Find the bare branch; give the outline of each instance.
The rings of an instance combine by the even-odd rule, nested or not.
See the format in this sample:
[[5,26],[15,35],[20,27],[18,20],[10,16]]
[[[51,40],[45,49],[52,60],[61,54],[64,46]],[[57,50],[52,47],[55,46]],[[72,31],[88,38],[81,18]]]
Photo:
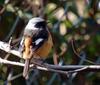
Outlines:
[[18,66],[24,66],[24,64],[23,63],[15,62],[7,60],[0,58],[0,63],[5,64],[15,65]]
[[[33,65],[36,64],[36,66],[35,67],[40,70],[49,71],[61,73],[66,74],[71,72],[75,72],[80,71],[87,69],[96,70],[100,70],[100,65],[63,65],[65,66],[54,65],[46,64],[46,63],[41,66],[38,64],[35,63],[30,65],[31,68],[35,66]],[[23,66],[22,67],[26,64],[23,63],[11,61],[2,59],[1,57],[0,59],[0,63],[14,65],[19,66]],[[73,71],[70,71],[71,70]]]
[[23,58],[21,57],[22,55],[19,51],[11,49],[10,48],[11,46],[7,43],[0,41],[0,49],[8,53],[10,53],[20,58]]
[[[77,72],[85,70],[89,70],[88,69],[92,71],[95,70],[100,70],[100,65],[65,65],[61,66],[57,65],[53,65],[45,63],[43,63],[43,65],[40,64],[36,62],[31,62],[34,63],[29,66],[32,68],[36,68],[40,70],[47,71],[55,72],[65,74]],[[16,50],[12,50],[10,49],[10,45],[4,42],[0,41],[0,49],[5,51],[6,52],[10,53],[19,57],[22,58],[21,55],[21,53],[20,52]],[[24,67],[25,64],[23,63],[11,61],[0,58],[0,63],[13,65],[20,66]]]
[[[77,57],[81,58],[79,54],[77,52],[75,48],[75,47],[74,43],[75,45],[74,40],[73,38],[71,41],[72,48],[74,53]],[[95,65],[95,63],[87,59],[83,60],[87,62]]]

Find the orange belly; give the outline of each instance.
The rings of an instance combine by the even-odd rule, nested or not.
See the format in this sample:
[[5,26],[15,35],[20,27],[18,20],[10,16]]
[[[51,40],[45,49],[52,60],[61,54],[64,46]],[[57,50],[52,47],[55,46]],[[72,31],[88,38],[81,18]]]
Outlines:
[[39,57],[44,59],[48,57],[48,55],[50,52],[52,48],[53,44],[51,36],[49,36],[48,40],[37,50],[36,51],[34,55],[36,56],[40,56]]

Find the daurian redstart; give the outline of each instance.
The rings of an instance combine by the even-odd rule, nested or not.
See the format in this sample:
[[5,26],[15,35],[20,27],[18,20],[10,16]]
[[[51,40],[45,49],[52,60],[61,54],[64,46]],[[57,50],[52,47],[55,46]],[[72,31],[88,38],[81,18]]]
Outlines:
[[[30,19],[24,30],[23,37],[20,44],[23,49],[22,51],[22,55],[25,60],[25,64],[23,72],[23,75],[26,79],[29,70],[29,66],[31,58],[34,57],[38,59],[38,58],[45,59],[47,58],[50,51],[53,45],[52,38],[50,33],[47,27],[46,21],[43,19],[39,17],[35,17],[35,18]],[[30,56],[31,52],[32,54],[34,55]],[[33,51],[30,51],[30,47],[32,50]]]

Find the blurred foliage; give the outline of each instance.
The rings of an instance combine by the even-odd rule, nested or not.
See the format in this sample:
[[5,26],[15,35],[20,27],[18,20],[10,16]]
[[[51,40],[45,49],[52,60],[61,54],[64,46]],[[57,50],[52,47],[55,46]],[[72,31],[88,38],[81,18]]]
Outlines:
[[[74,39],[76,50],[78,53],[79,54],[84,51],[84,52],[86,55],[86,59],[87,59],[95,63],[99,58],[100,56],[100,48],[99,50],[100,44],[100,1],[98,0],[0,0],[0,39],[7,42],[12,35],[14,39],[15,39],[21,36],[25,25],[30,18],[38,16],[45,18],[52,34],[54,42],[54,46],[59,56],[59,60],[63,58],[64,64],[78,64],[81,59],[74,54],[71,44],[71,40]],[[100,73],[96,73],[96,72],[93,74],[88,76],[87,74],[91,74],[91,72],[83,72],[85,73],[80,73],[73,79],[72,83],[75,83],[72,85],[99,85],[100,83],[100,82],[98,82],[100,79]],[[4,83],[7,83],[7,77],[9,73],[9,68],[14,70],[14,74],[18,74],[18,73],[22,72],[22,69],[23,68],[10,66],[0,65],[0,85],[7,85]],[[35,84],[35,79],[34,82],[32,85],[48,85],[50,84],[46,84],[50,79],[53,75],[53,73],[47,72],[45,73],[41,71],[40,72],[38,77],[36,77],[36,81],[38,81],[38,84]],[[52,85],[64,85],[65,82],[66,84],[67,76],[64,82],[64,77],[61,76],[57,78],[56,77]],[[24,84],[25,85],[25,82],[23,78],[21,77],[18,78],[10,82],[9,81],[9,85],[20,85]],[[54,51],[53,49],[50,55],[50,59],[47,59],[48,62],[53,63],[53,59],[52,58]],[[5,58],[5,53],[3,52],[0,53],[1,57]],[[20,59],[12,58],[12,55],[8,58],[15,61],[15,60],[19,60]],[[84,64],[91,64],[91,63],[84,61],[83,65]],[[61,54],[64,50],[65,48],[65,51],[62,56]],[[81,83],[80,79],[84,81],[84,83]],[[24,82],[19,82],[22,80]],[[100,65],[100,60],[99,63]]]

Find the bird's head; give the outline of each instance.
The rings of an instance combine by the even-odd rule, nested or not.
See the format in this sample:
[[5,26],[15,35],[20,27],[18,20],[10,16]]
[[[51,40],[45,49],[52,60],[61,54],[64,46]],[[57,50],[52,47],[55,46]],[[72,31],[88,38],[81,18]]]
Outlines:
[[40,31],[46,29],[46,24],[45,20],[39,17],[35,17],[35,18],[30,19],[28,23],[25,28],[24,33],[24,35],[32,37],[33,36]]

